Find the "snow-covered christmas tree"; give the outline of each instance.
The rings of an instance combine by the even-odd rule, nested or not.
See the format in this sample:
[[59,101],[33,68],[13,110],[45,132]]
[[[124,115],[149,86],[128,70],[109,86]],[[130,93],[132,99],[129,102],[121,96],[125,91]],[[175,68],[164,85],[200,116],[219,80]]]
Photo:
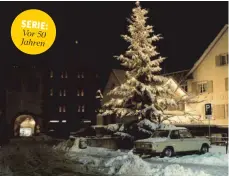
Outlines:
[[163,120],[164,116],[163,112],[170,106],[176,106],[176,103],[174,99],[174,92],[170,88],[169,84],[165,84],[168,79],[159,74],[161,70],[160,65],[164,60],[165,58],[160,56],[159,52],[156,51],[155,43],[161,39],[161,36],[154,34],[153,27],[146,24],[148,10],[141,8],[140,3],[137,2],[132,14],[128,28],[129,35],[122,35],[123,39],[130,44],[127,51],[123,54],[117,57],[116,57],[127,70],[126,73],[126,82],[110,91],[108,94],[111,98],[108,102],[104,104],[104,109],[103,116],[114,115],[118,118],[132,116],[136,116],[140,119],[147,119],[160,124]]

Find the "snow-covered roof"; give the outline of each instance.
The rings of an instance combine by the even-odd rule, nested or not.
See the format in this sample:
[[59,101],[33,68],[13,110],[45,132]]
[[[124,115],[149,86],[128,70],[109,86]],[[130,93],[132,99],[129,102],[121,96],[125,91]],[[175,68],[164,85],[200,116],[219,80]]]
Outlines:
[[179,85],[180,84],[176,82],[176,80],[171,77],[169,78],[168,79],[168,80],[166,84],[169,84],[175,92],[176,93],[182,97],[183,97],[187,96],[187,92]]
[[[168,75],[168,81],[167,83],[171,84],[174,89],[177,89],[178,94],[182,95],[180,96],[185,96],[187,95],[186,91],[182,89],[178,82],[172,77],[169,77]],[[120,84],[124,83],[126,79],[125,70],[113,69],[112,71],[115,76]],[[167,74],[163,75],[166,76],[166,75]],[[179,87],[179,89],[176,88]],[[187,71],[186,69],[185,71]]]
[[113,69],[112,71],[120,84],[124,83],[126,79],[125,72],[124,70],[117,69]]
[[187,70],[181,70],[179,71],[166,73],[162,74],[164,76],[169,78],[172,77],[177,83],[181,84],[185,83],[186,79],[186,77],[187,73],[191,70],[189,69]]
[[206,57],[208,54],[213,48],[220,39],[221,39],[225,32],[227,32],[228,28],[228,24],[226,24],[216,37],[204,52],[197,62],[195,63],[193,67],[188,73],[186,76],[187,77],[194,72]]

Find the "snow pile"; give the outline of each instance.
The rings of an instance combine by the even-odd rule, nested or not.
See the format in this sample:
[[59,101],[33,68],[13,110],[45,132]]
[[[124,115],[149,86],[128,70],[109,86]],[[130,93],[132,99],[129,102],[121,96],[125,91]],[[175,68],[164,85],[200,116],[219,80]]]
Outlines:
[[159,165],[151,164],[147,162],[142,160],[141,158],[130,153],[126,154],[128,155],[120,156],[116,157],[108,160],[105,165],[105,167],[109,167],[109,171],[108,174],[111,175],[124,175],[129,176],[129,175],[150,176],[195,176],[193,175],[202,176],[211,176],[203,171],[194,171],[190,169],[187,169],[177,164],[173,164],[165,167],[164,169],[162,165]]
[[155,131],[157,129],[158,125],[154,123],[147,119],[142,119],[144,120],[141,120],[138,124],[139,127],[149,129],[147,130]]
[[[116,175],[148,175],[146,176],[152,175],[153,170],[152,169],[148,163],[144,161],[139,157],[135,155],[134,156],[132,152],[129,152],[127,155],[115,157],[110,159],[106,162],[105,167],[109,167],[109,171],[108,174],[111,175],[115,174]],[[159,167],[158,170],[159,172]]]
[[107,124],[107,129],[110,131],[115,132],[119,130],[119,124],[109,124],[108,126]]
[[212,176],[208,174],[207,174],[203,171],[193,171],[190,169],[186,169],[183,167],[177,164],[172,164],[174,165],[170,165],[166,167],[158,173],[155,173],[154,176],[195,176],[193,175],[200,176]]
[[143,128],[139,127],[138,126],[138,131],[141,132],[145,133],[146,134],[152,135],[152,132]]
[[76,152],[81,150],[79,147],[80,139],[82,138],[77,138],[78,137],[74,138],[71,138],[65,141],[61,142],[56,146],[53,147],[53,149],[63,151]]
[[125,129],[125,127],[123,123],[119,129],[119,131],[123,132]]
[[228,155],[224,154],[217,154],[207,153],[203,155],[187,155],[182,157],[176,158],[174,158],[167,160],[168,162],[179,163],[186,163],[199,164],[219,166],[227,166],[228,164]]
[[23,143],[21,143],[17,145],[13,144],[1,149],[0,154],[0,175],[3,175],[10,176],[10,174],[19,176],[32,175],[36,176],[51,175],[54,173],[58,173],[62,174],[66,172],[71,171],[74,165],[74,163],[66,158],[63,152],[53,150],[52,148],[45,145],[39,145],[39,143],[33,143],[29,144]]
[[[216,146],[212,146],[212,148],[210,148],[210,152],[203,155],[196,155],[198,154],[190,155],[186,155],[181,157],[163,158],[153,158],[150,160],[160,160],[165,162],[174,163],[182,163],[199,164],[205,165],[220,166],[228,166],[228,160],[229,155],[227,154],[225,154],[225,147]],[[217,150],[214,149],[217,148]]]
[[133,139],[133,135],[132,137],[130,134],[122,132],[118,132],[114,133],[114,135],[119,136],[123,137],[121,138],[123,139],[128,138],[129,139]]
[[[89,172],[96,173],[99,175],[119,175],[128,176],[132,175],[137,176],[135,175],[142,176],[191,176],[195,175],[202,176],[211,176],[201,171],[193,171],[190,169],[186,169],[183,167],[177,164],[173,164],[165,167],[163,165],[159,164],[153,164],[145,161],[140,158],[140,157],[133,154],[131,150],[130,152],[117,156],[111,155],[110,156],[107,154],[112,154],[108,151],[103,149],[99,149],[99,153],[103,151],[103,153],[110,157],[95,157],[91,156],[95,153],[96,148],[92,148],[86,152],[92,151],[92,153],[88,153],[87,155],[79,156],[78,160],[84,167],[88,169]],[[76,155],[74,156],[78,156],[80,155]],[[88,149],[84,150],[85,151]],[[73,158],[76,159],[78,158]]]

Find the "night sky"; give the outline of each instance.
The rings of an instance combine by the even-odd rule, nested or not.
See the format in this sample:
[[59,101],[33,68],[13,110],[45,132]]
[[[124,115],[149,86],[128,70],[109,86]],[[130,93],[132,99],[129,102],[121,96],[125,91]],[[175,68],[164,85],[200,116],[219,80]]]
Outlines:
[[[0,29],[1,35],[0,49],[2,62],[1,66],[4,67],[4,63],[9,62],[36,62],[51,63],[57,66],[72,60],[76,64],[81,61],[88,66],[93,66],[105,72],[109,72],[113,68],[120,68],[119,63],[112,56],[122,54],[129,45],[119,35],[127,33],[127,25],[128,23],[126,19],[130,17],[131,11],[135,4],[134,2],[0,2],[0,9],[1,25]],[[158,43],[160,54],[168,58],[163,65],[164,72],[171,72],[191,68],[195,62],[201,55],[218,33],[228,21],[228,2],[141,2],[142,7],[149,9],[149,15],[148,24],[153,25],[156,33],[160,33],[165,38]],[[52,17],[56,25],[57,33],[57,37],[55,43],[48,51],[43,54],[35,56],[26,55],[18,50],[12,42],[10,34],[11,25],[15,17],[23,11],[31,8],[45,11]],[[78,45],[75,44],[75,40],[79,41]]]

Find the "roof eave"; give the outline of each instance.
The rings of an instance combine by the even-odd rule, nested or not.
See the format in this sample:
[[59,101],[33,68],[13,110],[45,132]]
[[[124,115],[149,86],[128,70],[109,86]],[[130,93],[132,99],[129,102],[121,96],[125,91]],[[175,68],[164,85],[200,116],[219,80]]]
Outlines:
[[228,24],[226,24],[216,37],[211,43],[208,47],[204,52],[200,58],[194,65],[192,69],[190,70],[186,76],[187,77],[195,71],[200,64],[208,54],[215,45],[223,35],[228,28]]

